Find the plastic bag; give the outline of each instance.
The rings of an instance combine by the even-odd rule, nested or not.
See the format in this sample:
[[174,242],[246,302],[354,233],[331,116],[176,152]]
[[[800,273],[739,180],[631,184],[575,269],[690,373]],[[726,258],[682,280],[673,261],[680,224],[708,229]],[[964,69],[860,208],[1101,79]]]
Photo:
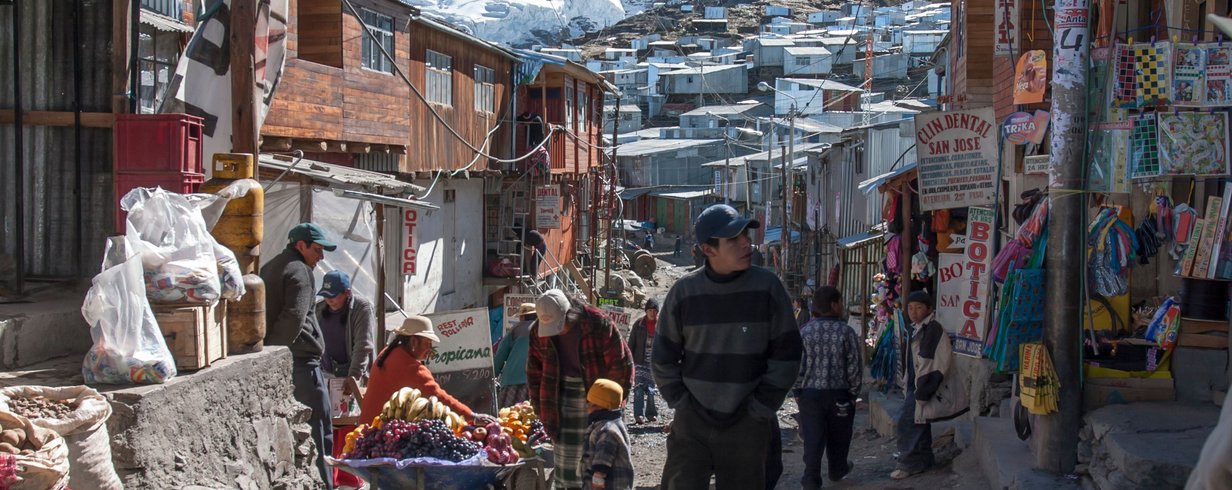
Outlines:
[[97,391],[86,386],[53,387],[41,386],[17,386],[0,389],[0,401],[6,410],[11,398],[29,398],[40,396],[51,400],[72,402],[75,407],[71,413],[63,418],[34,418],[29,420],[33,425],[54,431],[62,436],[67,444],[70,463],[69,476],[73,487],[100,490],[122,490],[123,486],[113,464],[110,440],[106,423],[112,412],[111,404]]
[[102,272],[94,277],[82,307],[82,314],[89,325],[94,344],[84,358],[82,372],[86,383],[128,384],[133,383],[151,384],[164,382],[177,374],[174,359],[167,347],[145,295],[145,286],[142,280],[142,256],[131,249],[126,237],[110,237],[108,241]]
[[221,297],[229,301],[239,301],[246,292],[243,280],[243,273],[233,252],[217,243],[213,243],[213,252],[216,259],[221,283]]
[[140,254],[145,276],[147,298],[154,302],[167,303],[177,302],[212,303],[221,298],[222,294],[214,248],[216,242],[210,234],[200,210],[211,203],[215,197],[200,194],[187,196],[159,189],[135,188],[123,197],[120,205],[127,213],[127,236],[130,246]]

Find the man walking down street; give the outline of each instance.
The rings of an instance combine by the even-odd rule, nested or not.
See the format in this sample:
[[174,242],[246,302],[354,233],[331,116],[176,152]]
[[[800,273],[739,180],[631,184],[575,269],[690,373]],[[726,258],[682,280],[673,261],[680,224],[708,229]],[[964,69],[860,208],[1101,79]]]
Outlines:
[[632,355],[617,329],[602,311],[579,300],[570,301],[560,289],[551,289],[536,299],[537,327],[531,338],[530,356],[526,365],[527,384],[531,402],[554,446],[555,469],[553,473],[557,489],[582,488],[582,451],[588,423],[587,390],[597,380],[604,378],[620,383],[622,393],[628,393],[632,385],[633,371]]
[[824,454],[828,461],[828,474],[831,481],[841,481],[852,469],[854,464],[847,459],[852,438],[855,413],[855,403],[860,393],[863,369],[858,336],[842,319],[843,304],[840,292],[832,286],[824,286],[815,290],[813,296],[813,308],[818,315],[804,325],[801,332],[804,353],[794,392],[800,412],[800,429],[804,444],[803,457],[805,468],[800,486],[805,490],[821,489],[821,460]]
[[969,401],[966,386],[954,375],[952,341],[948,334],[933,317],[933,299],[925,291],[914,291],[907,296],[907,311],[911,324],[911,335],[906,354],[905,402],[899,416],[897,427],[897,446],[899,453],[897,468],[890,475],[897,481],[925,471],[935,463],[932,447],[931,423],[952,419],[968,411]]
[[261,268],[260,275],[267,286],[265,345],[288,345],[293,356],[292,375],[295,399],[313,410],[309,422],[313,439],[317,447],[317,464],[326,489],[333,489],[332,473],[323,459],[332,453],[332,426],[328,388],[322,374],[321,363],[325,343],[324,336],[313,308],[316,291],[312,269],[323,259],[325,251],[333,251],[338,247],[328,240],[320,227],[311,223],[302,223],[289,230],[287,247]]
[[634,425],[639,425],[648,420],[652,422],[657,421],[658,413],[655,401],[655,385],[650,366],[650,357],[652,350],[652,344],[656,330],[659,306],[658,302],[653,299],[647,299],[644,306],[645,315],[632,325],[628,343],[633,356],[635,366],[634,375],[633,414],[635,418]]
[[758,221],[740,217],[734,208],[719,203],[704,210],[694,224],[695,238],[706,258],[704,267],[688,273],[673,285],[662,306],[652,356],[654,378],[666,403],[677,411],[667,442],[668,451],[660,488],[667,490],[707,489],[713,474],[718,490],[755,489],[766,487],[766,459],[776,414],[797,376],[801,353],[801,338],[792,312],[791,299],[780,280],[771,271],[751,266],[752,249],[747,229],[761,227]]

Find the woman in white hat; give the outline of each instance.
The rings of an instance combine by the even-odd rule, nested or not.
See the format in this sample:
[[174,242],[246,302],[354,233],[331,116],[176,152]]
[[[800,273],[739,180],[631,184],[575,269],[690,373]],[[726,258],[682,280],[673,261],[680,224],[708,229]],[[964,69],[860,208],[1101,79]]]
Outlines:
[[385,404],[394,393],[404,387],[417,388],[423,397],[436,396],[439,401],[469,421],[475,413],[467,406],[444,391],[423,362],[432,357],[434,346],[441,341],[434,331],[430,320],[422,316],[410,316],[394,331],[395,339],[380,352],[372,366],[367,389],[361,407],[360,422],[368,423],[381,412]]

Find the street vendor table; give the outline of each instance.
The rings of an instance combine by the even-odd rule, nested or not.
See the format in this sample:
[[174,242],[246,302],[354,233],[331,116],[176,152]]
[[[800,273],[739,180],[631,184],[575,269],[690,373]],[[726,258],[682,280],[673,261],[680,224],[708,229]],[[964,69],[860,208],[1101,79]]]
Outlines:
[[374,490],[384,489],[439,490],[472,490],[490,488],[506,488],[512,490],[546,490],[551,487],[547,482],[547,474],[543,458],[522,459],[516,464],[500,465],[489,463],[482,454],[475,459],[451,465],[426,462],[422,459],[395,460],[387,458],[360,460],[341,460],[326,458],[327,463],[359,476],[369,483]]

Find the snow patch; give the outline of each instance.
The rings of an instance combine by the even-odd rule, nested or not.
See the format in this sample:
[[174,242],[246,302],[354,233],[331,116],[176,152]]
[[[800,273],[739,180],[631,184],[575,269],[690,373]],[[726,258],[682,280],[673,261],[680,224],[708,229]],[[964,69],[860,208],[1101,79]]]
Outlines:
[[648,0],[401,0],[428,13],[441,18],[468,33],[492,42],[509,44],[518,47],[527,47],[535,44],[556,45],[585,33],[599,30],[621,21],[628,15],[627,6],[639,12],[652,2]]

